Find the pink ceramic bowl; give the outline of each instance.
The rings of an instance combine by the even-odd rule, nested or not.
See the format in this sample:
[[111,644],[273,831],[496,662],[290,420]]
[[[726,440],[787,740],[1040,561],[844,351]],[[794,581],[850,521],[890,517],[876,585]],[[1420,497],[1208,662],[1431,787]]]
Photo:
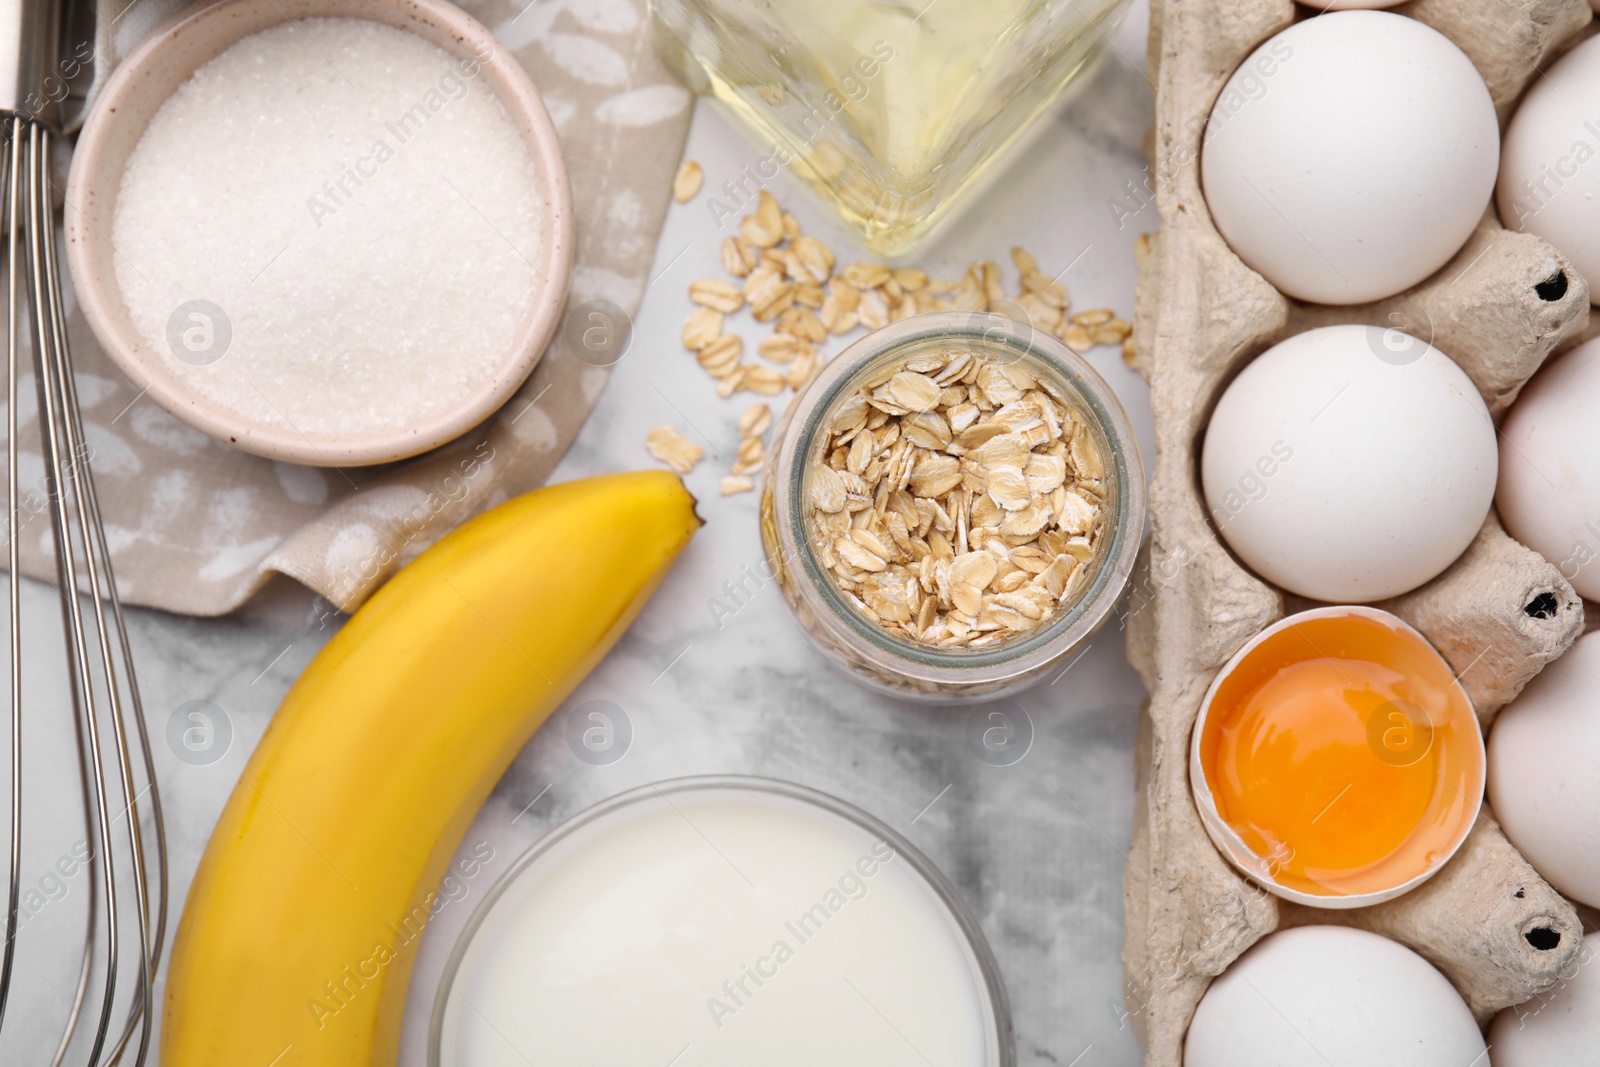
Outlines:
[[[535,88],[516,61],[481,24],[445,0],[224,0],[186,15],[153,34],[118,69],[100,92],[79,136],[66,195],[67,258],[78,300],[100,343],[133,383],[175,416],[215,438],[266,458],[316,466],[365,465],[402,459],[432,449],[465,433],[499,408],[529,376],[556,329],[566,293],[574,242],[570,189],[555,130]],[[115,206],[126,163],[158,108],[197,68],[249,34],[307,16],[368,19],[415,33],[457,58],[476,58],[481,64],[480,79],[496,93],[527,140],[539,174],[548,222],[544,262],[535,265],[547,281],[498,369],[454,410],[398,432],[354,436],[310,434],[250,422],[197,395],[167,369],[164,357],[149,346],[133,324],[116,279],[110,238]]]

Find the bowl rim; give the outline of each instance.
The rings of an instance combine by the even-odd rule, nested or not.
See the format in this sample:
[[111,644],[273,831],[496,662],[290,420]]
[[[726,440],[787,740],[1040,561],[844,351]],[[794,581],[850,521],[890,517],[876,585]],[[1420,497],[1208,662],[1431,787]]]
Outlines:
[[[491,417],[527,381],[554,335],[566,298],[575,251],[570,183],[554,125],[531,79],[508,50],[479,21],[446,0],[222,0],[178,15],[152,33],[116,68],[94,101],[78,135],[65,195],[66,257],[78,303],[103,350],[134,386],[171,414],[220,442],[268,459],[321,467],[372,465],[414,457],[456,439]],[[450,410],[401,430],[364,434],[309,434],[250,421],[195,393],[164,367],[132,324],[113,271],[105,268],[114,252],[105,231],[95,226],[96,216],[113,213],[123,173],[107,143],[114,125],[126,126],[126,102],[147,90],[142,83],[182,44],[214,32],[219,43],[196,67],[252,33],[303,18],[362,18],[416,34],[458,59],[473,58],[482,65],[485,82],[525,137],[538,172],[538,192],[548,206],[544,260],[536,269],[545,280],[503,359],[486,381]]]
[[673,797],[688,794],[753,793],[788,801],[835,818],[888,843],[920,879],[951,925],[954,936],[970,953],[975,990],[986,1013],[986,1060],[978,1067],[1014,1067],[1016,1061],[1015,1030],[1010,1002],[1000,965],[977,917],[957,887],[923,851],[887,823],[854,804],[822,790],[790,780],[751,774],[714,773],[689,775],[651,781],[614,793],[557,821],[530,844],[499,873],[454,940],[432,1000],[427,1027],[426,1058],[429,1067],[440,1067],[448,1061],[443,1048],[444,1030],[455,982],[483,926],[493,915],[502,898],[516,889],[525,874],[561,844],[646,804],[661,802],[675,808]]
[[[1201,701],[1190,736],[1189,767],[1190,791],[1204,829],[1216,848],[1237,870],[1267,892],[1289,901],[1324,910],[1348,910],[1396,899],[1429,880],[1450,862],[1471,834],[1482,810],[1487,780],[1487,750],[1473,702],[1453,670],[1426,636],[1393,613],[1364,604],[1321,606],[1285,616],[1256,633],[1216,672]],[[1201,759],[1201,740],[1212,703],[1220,686],[1239,664],[1266,640],[1303,621],[1358,616],[1413,636],[1436,655],[1452,676],[1451,684],[1473,713],[1471,736],[1476,737],[1476,764],[1484,784],[1470,800],[1470,817],[1463,820],[1462,829],[1452,844],[1431,867],[1404,882],[1382,890],[1338,896],[1318,895],[1281,885],[1264,869],[1266,864],[1219,815]]]

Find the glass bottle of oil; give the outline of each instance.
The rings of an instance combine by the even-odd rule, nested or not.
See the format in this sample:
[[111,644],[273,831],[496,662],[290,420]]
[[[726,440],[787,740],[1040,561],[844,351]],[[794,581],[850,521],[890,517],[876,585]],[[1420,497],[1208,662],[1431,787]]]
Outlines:
[[690,85],[721,100],[753,135],[757,153],[728,189],[711,188],[712,211],[746,212],[758,189],[785,168],[797,174],[863,234],[870,248],[886,257],[906,252],[971,200],[1105,48],[1129,0],[650,0],[663,52]]

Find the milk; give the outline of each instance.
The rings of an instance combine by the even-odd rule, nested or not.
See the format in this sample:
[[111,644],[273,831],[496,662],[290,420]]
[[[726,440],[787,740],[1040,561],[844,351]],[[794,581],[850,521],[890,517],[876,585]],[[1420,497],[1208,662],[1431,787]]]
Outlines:
[[441,1063],[453,1067],[526,1067],[531,1064],[663,1067],[747,1067],[889,1065],[973,1067],[998,1061],[995,1012],[973,947],[935,891],[894,846],[851,820],[792,796],[742,786],[650,793],[569,833],[525,869],[489,909],[452,981],[441,1030]]

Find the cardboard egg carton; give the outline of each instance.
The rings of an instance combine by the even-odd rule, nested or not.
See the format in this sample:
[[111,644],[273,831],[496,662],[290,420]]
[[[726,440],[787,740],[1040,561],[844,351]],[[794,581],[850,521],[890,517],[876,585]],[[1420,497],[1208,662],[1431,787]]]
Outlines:
[[[1219,668],[1258,630],[1306,605],[1252,575],[1220,544],[1200,491],[1196,451],[1220,391],[1243,365],[1274,343],[1315,326],[1352,322],[1398,327],[1425,337],[1459,362],[1498,417],[1544,360],[1589,332],[1589,287],[1560,253],[1538,238],[1504,230],[1491,209],[1465,248],[1435,276],[1399,297],[1362,307],[1313,307],[1290,300],[1241,262],[1216,231],[1201,193],[1198,160],[1207,117],[1226,80],[1256,46],[1307,13],[1286,0],[1153,0],[1149,66],[1157,85],[1157,119],[1149,148],[1161,227],[1139,269],[1135,364],[1151,384],[1157,443],[1150,494],[1153,534],[1128,606],[1130,655],[1151,694],[1138,743],[1139,801],[1124,882],[1126,1001],[1151,1067],[1180,1067],[1185,1029],[1209,983],[1251,944],[1282,926],[1341,922],[1387,935],[1426,956],[1454,983],[1480,1022],[1549,988],[1580,951],[1580,918],[1504,838],[1487,806],[1458,855],[1421,888],[1385,904],[1348,911],[1310,909],[1278,900],[1238,874],[1209,841],[1190,796],[1189,738],[1202,698]],[[1584,629],[1583,603],[1554,567],[1507,536],[1492,513],[1472,545],[1450,569],[1423,588],[1383,604],[1425,634],[1458,672],[1485,725],[1544,665],[1561,654]],[[1393,10],[1425,22],[1459,44],[1484,76],[1504,124],[1530,77],[1592,28],[1589,0],[1416,0]]]

